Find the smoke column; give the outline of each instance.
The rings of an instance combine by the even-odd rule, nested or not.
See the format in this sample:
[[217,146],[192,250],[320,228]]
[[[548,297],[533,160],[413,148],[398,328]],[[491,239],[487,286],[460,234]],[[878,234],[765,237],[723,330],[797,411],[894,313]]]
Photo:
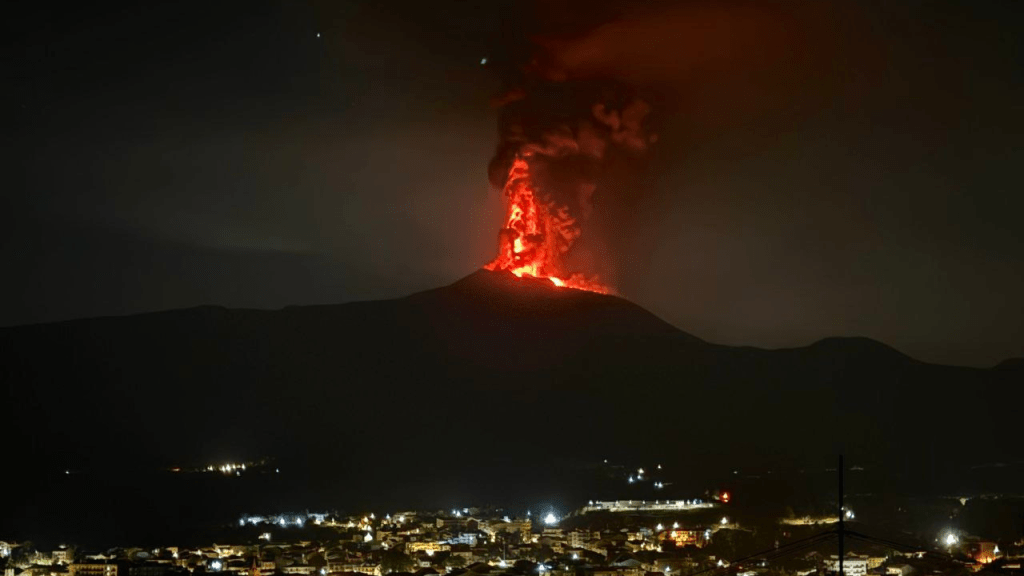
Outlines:
[[549,278],[554,284],[604,292],[615,291],[607,283],[611,267],[600,246],[609,239],[602,238],[589,223],[611,195],[629,193],[612,184],[611,172],[631,163],[620,160],[641,158],[657,138],[646,127],[651,107],[624,85],[610,82],[545,79],[529,82],[525,87],[514,89],[500,99],[499,143],[489,168],[490,183],[503,190],[507,204],[506,224],[499,233],[499,255],[487,268],[493,270],[507,270],[519,276]]

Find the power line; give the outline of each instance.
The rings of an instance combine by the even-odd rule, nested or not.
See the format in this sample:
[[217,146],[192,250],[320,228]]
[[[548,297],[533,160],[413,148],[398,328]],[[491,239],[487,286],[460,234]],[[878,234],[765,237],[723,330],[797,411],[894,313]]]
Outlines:
[[[836,537],[839,545],[838,572],[840,576],[844,575],[844,537],[848,537],[861,541],[880,545],[900,551],[909,550],[951,563],[960,563],[957,559],[950,554],[868,535],[846,529],[844,519],[844,460],[842,455],[839,455],[838,484],[839,520],[837,529],[824,532],[788,543],[782,546],[758,552],[731,562],[729,566],[715,566],[689,573],[685,576],[698,576],[717,571],[728,571],[739,565],[756,559],[775,560],[820,544]],[[988,571],[983,566],[982,571]]]
[[[897,550],[910,550],[932,558],[948,562],[956,563],[960,563],[958,559],[950,554],[918,546],[914,546],[878,537],[874,537],[856,532],[848,531],[847,535],[855,539],[871,543],[878,544]],[[983,566],[980,571],[988,573],[992,571],[987,567]]]

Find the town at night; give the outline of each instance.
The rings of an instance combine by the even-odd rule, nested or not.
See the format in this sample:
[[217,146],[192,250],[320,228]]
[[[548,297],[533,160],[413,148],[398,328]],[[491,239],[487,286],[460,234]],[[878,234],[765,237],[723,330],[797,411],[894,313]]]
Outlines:
[[1024,3],[1020,0],[433,0],[114,0],[102,3],[16,2],[5,9],[3,182],[0,204],[0,565],[4,576],[906,576],[1021,575],[1024,558],[1024,193]]

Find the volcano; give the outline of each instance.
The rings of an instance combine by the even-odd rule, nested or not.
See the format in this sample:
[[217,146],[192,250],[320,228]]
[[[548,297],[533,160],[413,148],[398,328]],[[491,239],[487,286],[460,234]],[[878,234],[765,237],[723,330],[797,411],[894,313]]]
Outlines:
[[829,338],[801,348],[774,350],[716,345],[681,331],[624,298],[555,286],[549,281],[483,269],[451,285],[392,300],[289,308],[273,311],[205,307],[0,329],[1,373],[10,400],[5,405],[6,459],[29,471],[141,468],[271,455],[320,487],[393,491],[441,478],[483,477],[494,491],[510,490],[534,464],[609,458],[667,462],[697,470],[712,466],[790,462],[843,450],[850,461],[869,461],[899,469],[1021,454],[1014,427],[1021,374],[1011,363],[996,370],[943,366],[918,362],[881,343],[863,338]]
[[[756,454],[767,437],[752,430],[770,428],[769,438],[799,438],[821,423],[842,433],[828,441],[855,449],[906,448],[900,439],[932,445],[938,420],[968,423],[973,435],[1000,439],[1001,398],[1016,394],[1019,370],[963,368],[922,363],[866,338],[829,338],[801,348],[773,350],[715,345],[683,332],[622,297],[553,286],[548,280],[481,270],[450,285],[393,300],[285,308],[273,311],[201,307],[129,316],[88,319],[1,329],[2,375],[11,396],[7,414],[15,438],[36,429],[26,454],[74,467],[113,451],[132,450],[155,461],[206,457],[254,443],[278,450],[308,444],[323,436],[336,449],[360,451],[360,440],[347,447],[345,438],[378,437],[380,445],[401,444],[401,433],[390,439],[389,425],[401,430],[411,422],[432,421],[438,436],[461,415],[495,420],[512,419],[559,435],[584,426],[605,439],[599,453],[639,450],[625,439],[638,422],[654,437],[684,428],[708,430],[700,446],[720,444]],[[337,425],[350,431],[337,437],[327,431]]]

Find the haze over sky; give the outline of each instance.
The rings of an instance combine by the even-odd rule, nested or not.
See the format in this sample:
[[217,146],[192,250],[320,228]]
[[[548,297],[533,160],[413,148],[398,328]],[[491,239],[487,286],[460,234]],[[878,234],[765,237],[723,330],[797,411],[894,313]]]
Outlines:
[[0,212],[4,280],[0,285],[0,326],[211,304],[263,308],[396,297],[454,281],[493,259],[504,210],[499,192],[489,189],[486,169],[496,143],[496,112],[488,102],[502,91],[502,77],[535,38],[571,69],[614,76],[653,89],[660,137],[646,178],[652,191],[636,201],[633,229],[620,240],[623,294],[687,332],[717,343],[771,347],[797,346],[835,335],[867,335],[926,361],[984,366],[1024,353],[1024,237],[1020,168],[1024,163],[1024,94],[1021,3],[1010,0],[922,2],[665,2],[642,10],[620,2],[409,2],[165,2],[129,6],[32,6],[10,18],[17,47],[5,55],[7,123],[3,135],[8,178]]

